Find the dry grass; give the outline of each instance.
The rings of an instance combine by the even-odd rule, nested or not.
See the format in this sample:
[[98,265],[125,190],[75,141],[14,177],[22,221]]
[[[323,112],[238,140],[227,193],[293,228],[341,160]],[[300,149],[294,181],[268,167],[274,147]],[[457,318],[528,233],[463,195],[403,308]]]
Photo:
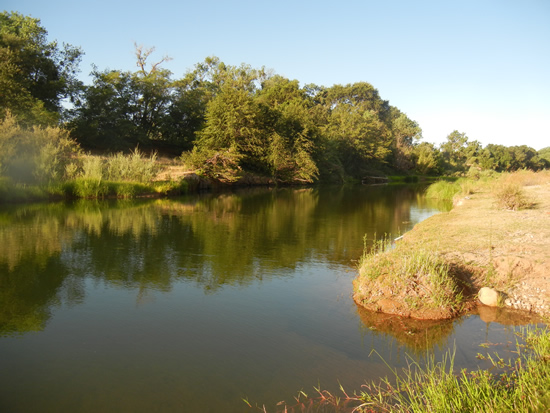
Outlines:
[[527,196],[525,192],[519,184],[505,182],[499,185],[498,185],[494,193],[499,207],[507,210],[511,210],[515,211],[532,207],[535,203],[531,198]]

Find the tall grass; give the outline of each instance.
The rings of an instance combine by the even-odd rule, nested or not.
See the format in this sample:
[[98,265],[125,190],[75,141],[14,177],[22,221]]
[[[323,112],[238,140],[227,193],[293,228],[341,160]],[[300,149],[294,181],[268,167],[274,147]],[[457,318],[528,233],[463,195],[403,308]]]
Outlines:
[[136,148],[130,155],[119,153],[103,158],[98,156],[86,155],[81,158],[80,166],[69,165],[70,173],[75,177],[64,184],[65,193],[70,196],[82,198],[101,198],[108,197],[129,198],[139,195],[150,193],[168,193],[169,188],[158,188],[151,182],[157,173],[156,153],[147,157]]
[[447,308],[454,311],[459,309],[463,298],[457,280],[450,270],[449,264],[435,251],[418,248],[408,248],[401,243],[393,244],[391,237],[386,236],[380,239],[375,238],[370,249],[366,248],[359,262],[359,275],[353,282],[356,301],[366,304],[374,303],[381,298],[379,291],[394,291],[391,295],[402,298],[409,308],[415,310],[423,308]]
[[147,157],[137,148],[128,155],[120,153],[108,157],[105,163],[105,168],[104,175],[106,179],[113,181],[130,181],[143,183],[146,182],[151,182],[157,173],[156,153],[153,153],[151,156]]
[[[364,384],[359,392],[348,392],[340,385],[341,394],[334,394],[315,386],[312,395],[300,390],[291,403],[279,402],[274,412],[321,412],[372,413],[377,412],[420,413],[439,412],[444,413],[499,412],[550,412],[550,331],[548,327],[538,328],[526,328],[521,329],[517,334],[516,348],[517,357],[505,360],[496,353],[484,355],[478,353],[478,358],[488,361],[489,369],[462,370],[458,371],[455,367],[455,359],[456,349],[450,350],[437,362],[434,356],[426,356],[424,365],[408,356],[408,367],[399,370],[390,367],[392,375],[377,382],[371,381]],[[254,405],[247,399],[242,399],[250,409],[267,413],[266,406]]]
[[492,367],[488,370],[462,371],[456,372],[454,368],[454,352],[450,352],[437,363],[433,357],[429,357],[424,368],[418,362],[411,360],[408,368],[403,371],[393,371],[394,377],[385,379],[379,384],[367,383],[358,397],[363,404],[356,410],[362,412],[378,411],[405,412],[511,412],[545,412],[550,410],[550,333],[548,328],[529,330],[525,329],[519,334],[526,344],[517,344],[519,356],[514,360],[505,360],[496,354],[478,357],[489,361]]
[[455,195],[461,191],[461,186],[456,182],[450,182],[441,180],[432,184],[427,188],[426,195],[427,198],[437,199],[444,200],[452,201]]

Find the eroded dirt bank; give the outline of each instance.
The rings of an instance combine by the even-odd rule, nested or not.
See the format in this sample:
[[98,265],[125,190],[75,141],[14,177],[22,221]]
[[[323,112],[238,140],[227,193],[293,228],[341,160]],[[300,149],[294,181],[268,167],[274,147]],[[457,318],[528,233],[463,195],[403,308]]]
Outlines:
[[420,223],[400,240],[400,249],[419,249],[434,251],[448,263],[453,273],[459,280],[464,296],[463,304],[460,309],[411,307],[407,303],[410,299],[410,291],[403,289],[379,288],[377,300],[365,299],[356,292],[354,299],[367,309],[417,318],[449,318],[474,307],[477,303],[477,292],[484,286],[492,287],[501,293],[500,305],[550,317],[550,174],[544,174],[535,184],[522,187],[527,197],[534,202],[530,208],[517,211],[506,210],[497,205],[492,185],[475,190],[473,194],[456,199],[454,208],[449,212],[438,214]]

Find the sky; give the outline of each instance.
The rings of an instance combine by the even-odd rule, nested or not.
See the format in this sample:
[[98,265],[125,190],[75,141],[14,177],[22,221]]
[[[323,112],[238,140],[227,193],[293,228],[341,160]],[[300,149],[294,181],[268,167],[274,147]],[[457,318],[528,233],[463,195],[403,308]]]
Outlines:
[[317,1],[301,0],[256,1],[234,0],[147,0],[93,0],[2,0],[3,9],[38,18],[48,33],[48,39],[80,47],[85,54],[82,60],[80,79],[91,85],[90,73],[94,64],[101,70],[137,71],[134,43],[156,48],[150,59],[158,61],[165,55],[173,59],[163,64],[178,79],[208,56],[215,56],[228,65],[247,64],[254,68],[265,67],[284,77],[298,80],[302,86],[310,83],[326,86],[366,81],[378,89],[380,96],[419,124],[423,131],[423,140],[439,146],[454,129],[465,133],[470,141],[477,140],[482,144],[527,145],[539,150],[550,145],[550,0],[410,0]]

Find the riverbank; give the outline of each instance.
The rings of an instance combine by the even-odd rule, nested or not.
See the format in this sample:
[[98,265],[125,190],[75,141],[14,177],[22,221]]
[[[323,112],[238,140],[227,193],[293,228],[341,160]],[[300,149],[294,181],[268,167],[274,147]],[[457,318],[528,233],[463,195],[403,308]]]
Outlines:
[[[390,248],[383,251],[366,254],[360,267],[360,274],[354,283],[354,298],[357,303],[370,310],[416,318],[435,319],[451,318],[472,309],[479,304],[478,293],[482,287],[489,287],[499,292],[498,306],[505,306],[546,316],[550,316],[550,172],[519,172],[501,176],[490,181],[470,183],[467,193],[455,198],[453,210],[433,216],[414,227]],[[505,209],[497,200],[496,190],[507,185],[517,185],[527,201],[522,209],[516,210]],[[404,268],[413,274],[395,276]],[[412,270],[411,263],[420,260],[419,266]],[[438,283],[433,280],[439,277],[444,279]],[[434,301],[433,296],[441,296],[439,301]],[[418,254],[426,256],[418,259]],[[446,277],[441,277],[442,270]]]

